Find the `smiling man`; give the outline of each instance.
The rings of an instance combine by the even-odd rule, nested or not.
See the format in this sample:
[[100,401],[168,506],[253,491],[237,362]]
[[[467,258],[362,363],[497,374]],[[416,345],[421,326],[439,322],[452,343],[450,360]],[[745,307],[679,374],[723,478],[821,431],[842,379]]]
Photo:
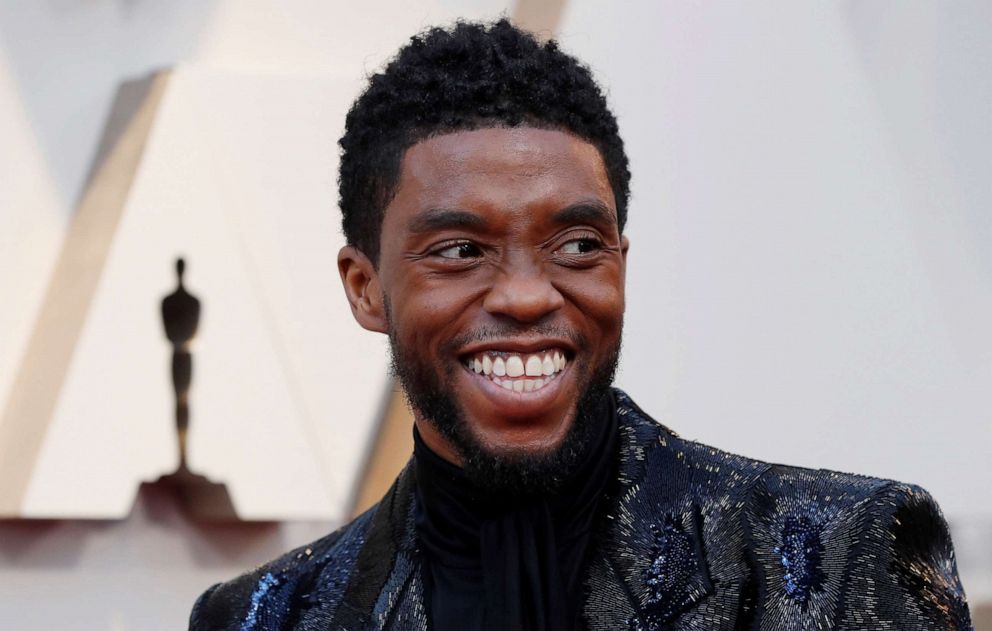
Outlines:
[[617,360],[624,307],[623,293],[626,240],[620,235],[617,207],[603,160],[593,145],[565,131],[525,127],[491,127],[456,131],[424,139],[406,151],[401,163],[399,185],[383,219],[378,267],[353,245],[338,257],[357,320],[367,328],[390,334],[395,367],[417,414],[418,435],[429,450],[460,466],[474,482],[517,492],[551,487],[576,464],[597,422],[579,413],[607,393]]
[[413,39],[369,85],[348,114],[341,161],[341,205],[348,244],[337,258],[344,288],[359,325],[389,336],[394,368],[415,414],[415,455],[381,503],[330,536],[205,593],[195,605],[190,624],[194,630],[370,629],[499,630],[634,629],[966,629],[971,627],[945,523],[932,499],[919,487],[847,474],[769,465],[683,440],[641,411],[626,394],[611,387],[620,349],[623,315],[629,170],[616,122],[588,69],[556,48],[502,22],[435,29]]

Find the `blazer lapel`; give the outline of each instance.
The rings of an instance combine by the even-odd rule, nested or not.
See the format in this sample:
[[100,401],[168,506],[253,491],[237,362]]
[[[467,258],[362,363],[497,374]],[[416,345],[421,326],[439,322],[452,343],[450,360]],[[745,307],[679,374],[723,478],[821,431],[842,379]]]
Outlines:
[[358,556],[352,576],[331,625],[330,629],[385,629],[398,615],[405,619],[402,629],[426,628],[426,617],[423,617],[423,627],[410,618],[409,612],[423,612],[422,591],[419,587],[419,560],[416,553],[415,530],[413,523],[415,471],[411,461],[404,469],[381,503],[370,525],[366,541]]
[[615,391],[621,432],[619,490],[609,501],[603,538],[589,570],[587,618],[609,616],[610,620],[598,620],[610,628],[660,629],[714,590],[707,568],[703,544],[703,518],[693,495],[692,471],[681,465],[677,450],[668,449],[670,440],[677,440],[676,436],[650,419],[622,391]]

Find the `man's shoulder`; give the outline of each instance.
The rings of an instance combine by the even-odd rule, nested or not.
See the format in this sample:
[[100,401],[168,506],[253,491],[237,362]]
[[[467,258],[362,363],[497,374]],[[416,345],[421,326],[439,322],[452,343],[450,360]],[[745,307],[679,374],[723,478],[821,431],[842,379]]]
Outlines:
[[[682,438],[653,420],[621,393],[617,398],[625,433],[637,437],[625,458],[639,466],[616,507],[614,540],[618,559],[655,558],[662,569],[676,541],[683,552],[695,550],[707,559],[682,563],[678,569],[699,568],[682,582],[701,593],[720,592],[722,585],[735,585],[748,596],[751,616],[761,610],[767,619],[798,621],[814,612],[824,620],[822,628],[855,629],[874,628],[969,628],[967,604],[957,575],[953,548],[945,519],[931,495],[919,486],[877,477],[763,462]],[[645,577],[660,581],[651,567],[628,571],[634,586]],[[659,595],[656,615],[661,616],[675,605]]]
[[307,609],[333,607],[340,601],[359,552],[365,540],[376,506],[335,531],[313,542],[299,547],[232,580],[212,586],[199,597],[194,606],[190,618],[190,631],[218,631],[250,629],[255,630],[283,628],[291,620],[297,620]]
[[629,441],[639,453],[627,458],[645,461],[645,483],[681,484],[685,490],[694,490],[699,494],[729,493],[752,497],[754,502],[772,508],[775,503],[791,497],[811,505],[818,504],[838,506],[851,505],[873,497],[884,503],[893,501],[915,503],[934,501],[922,487],[889,479],[827,469],[819,469],[768,462],[735,453],[683,437],[654,419],[640,408],[625,392],[615,390],[620,417],[627,419],[621,422],[622,430],[637,436]]

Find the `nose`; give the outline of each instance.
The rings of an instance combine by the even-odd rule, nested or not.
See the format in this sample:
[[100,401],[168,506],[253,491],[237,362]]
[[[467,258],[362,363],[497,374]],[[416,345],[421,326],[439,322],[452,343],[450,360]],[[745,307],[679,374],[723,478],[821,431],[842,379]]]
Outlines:
[[563,296],[552,283],[540,265],[535,262],[526,262],[507,267],[500,271],[498,278],[484,299],[483,306],[490,314],[507,317],[520,322],[535,322],[561,308],[565,302]]

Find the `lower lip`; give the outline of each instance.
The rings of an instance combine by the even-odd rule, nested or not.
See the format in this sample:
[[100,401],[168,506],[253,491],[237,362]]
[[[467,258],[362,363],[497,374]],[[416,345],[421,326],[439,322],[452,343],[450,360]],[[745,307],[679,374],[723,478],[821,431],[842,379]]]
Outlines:
[[538,390],[518,392],[504,387],[493,382],[491,378],[481,373],[476,373],[462,365],[462,370],[467,376],[472,387],[480,391],[498,410],[501,414],[509,418],[522,418],[538,416],[552,406],[562,390],[564,381],[570,374],[573,363],[569,361],[563,370],[555,374],[554,378]]

